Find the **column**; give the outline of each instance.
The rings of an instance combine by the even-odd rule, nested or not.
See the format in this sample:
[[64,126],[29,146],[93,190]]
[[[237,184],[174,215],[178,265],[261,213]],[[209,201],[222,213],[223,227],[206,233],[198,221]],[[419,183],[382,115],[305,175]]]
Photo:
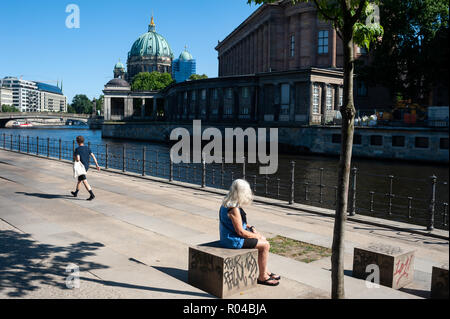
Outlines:
[[321,92],[320,92],[321,110],[321,121],[322,125],[324,125],[327,112],[326,107],[326,83],[321,83],[320,88]]

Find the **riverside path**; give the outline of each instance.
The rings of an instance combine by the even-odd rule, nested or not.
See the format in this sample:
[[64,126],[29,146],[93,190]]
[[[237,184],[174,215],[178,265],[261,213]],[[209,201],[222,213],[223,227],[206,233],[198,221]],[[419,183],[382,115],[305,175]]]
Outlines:
[[[170,183],[112,171],[90,172],[89,179],[97,198],[92,202],[87,202],[82,189],[78,199],[69,196],[75,184],[70,163],[57,161],[0,150],[0,298],[216,298],[187,284],[188,246],[218,240],[218,210],[224,193],[220,191],[213,192],[180,183]],[[424,233],[405,231],[349,220],[346,227],[345,273],[346,298],[429,298],[432,266],[448,262],[449,239],[428,236]],[[353,247],[373,242],[393,245],[416,250],[415,283],[399,291],[384,287],[368,289],[363,281],[351,277]],[[328,214],[314,214],[311,210],[293,209],[259,201],[247,209],[248,219],[268,238],[278,235],[326,247],[331,247],[334,219]],[[278,287],[259,286],[230,297],[255,299],[274,298],[329,298],[331,287],[330,258],[324,258],[308,264],[270,253],[269,268],[284,277]],[[66,279],[72,273],[66,272],[69,266],[78,266],[80,280],[78,288],[70,289],[66,288]],[[448,237],[448,231],[440,234]]]

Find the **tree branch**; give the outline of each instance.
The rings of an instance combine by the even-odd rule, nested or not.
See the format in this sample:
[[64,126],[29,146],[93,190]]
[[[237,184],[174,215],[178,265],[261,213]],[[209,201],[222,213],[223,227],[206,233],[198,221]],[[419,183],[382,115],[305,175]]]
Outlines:
[[355,13],[352,17],[351,21],[353,26],[354,23],[355,24],[360,17],[363,9],[365,5],[366,0],[360,0],[360,3]]
[[322,8],[318,2],[318,0],[313,0],[318,10],[325,18],[333,22],[334,24],[334,28],[337,29],[338,27],[342,27],[339,25],[339,21],[337,17],[333,17],[327,14],[323,8]]

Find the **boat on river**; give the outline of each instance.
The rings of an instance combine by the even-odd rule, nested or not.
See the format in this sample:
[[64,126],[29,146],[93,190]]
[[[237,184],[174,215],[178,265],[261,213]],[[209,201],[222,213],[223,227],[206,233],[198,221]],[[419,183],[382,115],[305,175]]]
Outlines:
[[27,121],[23,122],[19,121],[15,121],[13,122],[11,127],[14,128],[18,128],[22,129],[25,128],[29,128],[33,127],[33,125],[32,123]]

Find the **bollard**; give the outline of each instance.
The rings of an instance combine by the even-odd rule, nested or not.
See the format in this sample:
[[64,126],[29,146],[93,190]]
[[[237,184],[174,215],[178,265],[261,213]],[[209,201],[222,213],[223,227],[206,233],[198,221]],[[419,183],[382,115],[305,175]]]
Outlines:
[[59,158],[60,162],[62,158],[62,142],[60,138],[59,140]]
[[351,170],[352,176],[352,180],[351,197],[350,210],[349,215],[351,216],[355,216],[356,214],[356,202],[357,178],[357,168],[355,167]]
[[436,189],[437,177],[434,175],[430,177],[431,181],[431,195],[429,209],[429,223],[426,230],[431,231],[434,229],[434,217],[435,213],[436,195]]
[[105,169],[108,169],[108,144],[105,144]]
[[145,176],[145,169],[146,153],[146,148],[144,145],[142,152],[142,176]]
[[202,159],[202,183],[201,187],[204,188],[205,188],[206,184],[206,165],[204,157]]
[[294,204],[295,198],[295,161],[291,161],[291,179],[290,192],[290,196],[289,203],[290,205]]
[[50,156],[50,138],[47,138],[47,158],[51,157]]

